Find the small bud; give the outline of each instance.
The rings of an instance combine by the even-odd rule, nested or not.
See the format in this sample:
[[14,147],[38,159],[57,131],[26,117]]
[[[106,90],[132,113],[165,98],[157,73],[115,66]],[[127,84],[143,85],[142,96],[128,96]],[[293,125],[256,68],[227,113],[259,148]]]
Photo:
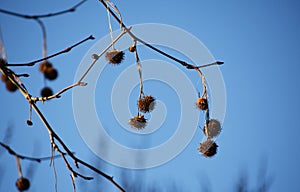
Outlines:
[[100,59],[98,58],[100,57],[96,54],[92,54],[92,58],[96,60]]
[[206,98],[199,97],[197,100],[196,105],[199,109],[203,110],[207,110],[208,108],[208,103]]
[[28,126],[32,126],[33,124],[31,120],[27,120],[27,124]]
[[135,52],[136,50],[136,46],[133,45],[129,47],[129,51],[131,52]]

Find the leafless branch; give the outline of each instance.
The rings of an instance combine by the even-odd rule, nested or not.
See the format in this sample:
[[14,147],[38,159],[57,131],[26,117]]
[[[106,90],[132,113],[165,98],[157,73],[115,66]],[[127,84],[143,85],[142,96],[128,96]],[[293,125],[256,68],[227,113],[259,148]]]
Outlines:
[[82,0],[82,1],[78,3],[72,7],[68,9],[61,11],[57,11],[59,12],[45,14],[39,15],[30,15],[22,14],[6,10],[2,9],[0,9],[0,12],[6,14],[14,16],[19,17],[26,19],[34,19],[50,17],[61,15],[69,12],[73,12],[76,11],[77,8],[85,2],[88,0]]
[[[195,66],[177,58],[157,48],[143,40],[138,37],[132,33],[133,32],[128,31],[128,34],[135,40],[139,42],[156,52],[176,62],[180,64],[188,69],[193,69],[201,67],[202,66]],[[127,29],[126,25],[124,24],[122,20],[119,19],[119,18],[110,8],[105,2],[104,0],[99,0],[103,5],[109,12],[120,25],[125,29]],[[214,62],[217,64],[223,64],[223,62],[219,61]],[[205,66],[209,66],[211,65],[207,65]]]
[[[39,158],[35,157],[31,157],[19,154],[20,153],[17,153],[7,145],[2,142],[0,142],[0,146],[1,146],[7,150],[9,154],[16,156],[21,159],[33,161],[40,163],[40,162],[45,160],[49,160],[53,157],[41,157]],[[60,156],[61,155],[57,155],[52,158],[59,158]],[[64,155],[67,155],[65,152]]]
[[61,51],[51,55],[44,58],[33,61],[27,63],[17,64],[8,64],[5,66],[32,66],[39,62],[52,58],[61,54],[66,53],[70,51],[75,47],[89,40],[93,40],[95,39],[91,34],[90,36],[75,44]]

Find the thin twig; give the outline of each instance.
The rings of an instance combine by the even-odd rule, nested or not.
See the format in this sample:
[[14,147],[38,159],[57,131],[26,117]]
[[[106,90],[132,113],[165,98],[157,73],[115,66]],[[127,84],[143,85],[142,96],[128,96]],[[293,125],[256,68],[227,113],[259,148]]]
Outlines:
[[47,40],[46,29],[44,24],[40,19],[36,18],[35,21],[37,21],[37,22],[41,28],[42,32],[43,46],[42,45],[43,49],[43,57],[46,58],[47,56]]
[[18,171],[20,179],[21,177],[22,179],[23,175],[21,165],[20,160],[18,156],[15,156],[17,164]]
[[59,55],[65,53],[66,53],[70,51],[75,47],[85,42],[86,41],[90,40],[94,40],[95,39],[91,34],[90,36],[75,44],[61,51],[44,58],[33,61],[27,63],[17,64],[8,64],[5,66],[32,66],[39,62],[44,61],[42,60],[46,60]]
[[[40,163],[40,162],[45,160],[49,160],[52,158],[50,157],[39,157],[41,158],[33,157],[25,156],[18,153],[17,153],[7,145],[2,142],[0,142],[0,146],[1,146],[7,150],[9,154],[16,156],[17,156],[21,159],[33,161]],[[59,158],[60,156],[61,155],[58,155],[54,156],[54,158]],[[66,153],[63,154],[67,155]]]
[[[149,48],[166,57],[167,57],[172,60],[180,64],[188,69],[194,69],[197,67],[199,68],[199,66],[194,66],[194,65],[188,63],[173,56],[155,47],[143,40],[134,35],[133,33],[129,31],[128,34],[135,40],[143,44]],[[119,19],[117,15],[110,9],[104,1],[105,0],[99,0],[110,13],[121,26],[126,30],[127,28],[123,21]],[[218,61],[217,61],[216,63],[222,63]]]
[[34,19],[50,17],[59,15],[64,14],[69,12],[73,12],[76,11],[77,8],[82,4],[88,0],[82,0],[82,1],[78,3],[72,7],[68,9],[61,11],[57,11],[59,12],[45,14],[39,15],[30,15],[22,14],[6,10],[2,9],[0,9],[0,13],[1,11],[2,13],[14,16],[19,17],[26,19]]

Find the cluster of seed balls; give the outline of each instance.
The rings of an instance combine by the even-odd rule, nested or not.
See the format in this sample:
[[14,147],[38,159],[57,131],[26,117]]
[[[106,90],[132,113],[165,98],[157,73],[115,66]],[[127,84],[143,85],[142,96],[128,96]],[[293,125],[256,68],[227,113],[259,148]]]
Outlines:
[[[152,111],[154,109],[155,103],[155,98],[149,95],[150,96],[144,96],[138,100],[138,103],[137,103],[139,110],[140,111],[144,113],[148,113]],[[106,53],[106,58],[109,63],[114,65],[118,65],[123,61],[124,57],[124,52],[120,50],[114,49],[112,49]],[[145,127],[147,123],[147,119],[143,116],[145,115],[138,115],[133,117],[129,120],[129,122],[130,126],[135,129],[141,129]],[[130,52],[134,52],[136,51],[136,47],[134,46],[130,46],[129,49]]]
[[[145,96],[139,99],[137,105],[138,105],[139,111],[144,112],[142,113],[147,113],[151,112],[154,108],[155,104],[155,98],[150,95],[146,96]],[[138,115],[133,117],[129,120],[129,122],[130,126],[135,129],[142,129],[146,126],[147,122],[147,119],[145,119],[144,115]]]
[[[58,72],[48,60],[46,60],[41,63],[40,63],[39,67],[39,71],[44,74],[45,79],[51,80],[51,81],[56,79],[58,76]],[[54,94],[51,88],[46,86],[42,89],[40,94],[41,94],[42,97],[48,97]]]
[[[210,157],[214,156],[217,152],[217,148],[218,146],[213,139],[219,135],[221,131],[221,124],[218,120],[214,119],[210,119],[205,125],[203,129],[203,131],[206,137],[206,141],[202,142],[198,148],[199,152],[204,156],[206,157]],[[197,99],[196,106],[200,109],[204,111],[208,110],[208,103],[206,98],[203,98],[201,97]]]

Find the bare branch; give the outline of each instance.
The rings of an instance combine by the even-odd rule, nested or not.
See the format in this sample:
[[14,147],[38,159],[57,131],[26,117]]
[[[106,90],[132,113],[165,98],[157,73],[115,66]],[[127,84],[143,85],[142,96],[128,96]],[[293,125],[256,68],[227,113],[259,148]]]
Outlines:
[[[41,158],[33,157],[25,156],[18,153],[17,153],[7,145],[2,142],[0,142],[0,146],[1,146],[7,150],[9,154],[14,155],[12,156],[16,156],[21,159],[33,161],[40,163],[42,161],[46,160],[50,160],[51,158],[52,157],[39,157]],[[58,158],[61,157],[59,156],[61,155],[57,155],[52,158]],[[65,152],[64,155],[67,155]]]
[[47,57],[33,61],[27,63],[19,64],[8,64],[5,66],[32,66],[39,62],[44,61],[42,60],[46,60],[59,55],[65,53],[69,52],[72,49],[77,46],[85,42],[86,41],[90,40],[94,40],[95,39],[91,34],[90,36],[75,44],[61,51]]
[[[149,48],[166,57],[180,64],[188,69],[193,69],[197,67],[195,66],[177,58],[155,47],[143,40],[134,35],[132,32],[128,31],[128,34],[135,40],[143,44]],[[118,16],[114,13],[104,1],[105,0],[99,0],[110,13],[121,26],[126,30],[127,28],[125,24],[124,24],[122,20],[120,20]],[[222,63],[218,61],[217,61],[216,63]]]
[[76,11],[77,8],[85,2],[88,0],[82,0],[82,1],[78,3],[72,7],[68,9],[61,11],[53,13],[44,14],[40,15],[27,15],[14,12],[2,9],[0,9],[0,13],[1,11],[2,13],[14,16],[19,17],[26,19],[34,19],[50,17],[61,15],[69,12],[73,12]]

